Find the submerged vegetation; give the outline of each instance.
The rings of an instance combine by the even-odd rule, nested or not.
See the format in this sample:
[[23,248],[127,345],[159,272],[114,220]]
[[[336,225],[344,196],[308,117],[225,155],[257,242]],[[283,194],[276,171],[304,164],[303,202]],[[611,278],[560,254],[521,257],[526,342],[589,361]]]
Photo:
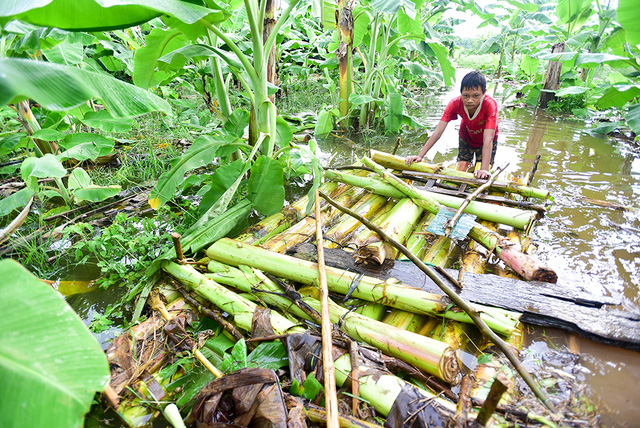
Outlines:
[[[410,1],[322,1],[294,0],[278,10],[275,2],[254,0],[202,1],[113,1],[107,9],[99,1],[78,2],[78,10],[68,10],[69,1],[2,2],[0,12],[0,255],[16,260],[43,281],[68,280],[79,266],[90,271],[86,279],[114,292],[114,301],[91,321],[90,330],[145,328],[156,320],[145,306],[163,280],[162,268],[187,277],[186,268],[170,260],[198,260],[212,243],[237,233],[264,217],[277,216],[300,196],[296,216],[304,217],[313,208],[315,192],[327,176],[328,159],[320,159],[315,138],[334,136],[347,145],[355,145],[348,136],[361,135],[372,149],[378,140],[422,128],[420,94],[455,84],[455,67],[479,69],[508,90],[505,103],[540,107],[600,123],[594,132],[625,134],[632,145],[640,132],[640,8],[635,0],[620,0],[616,5],[598,0],[502,1],[487,10],[472,2]],[[279,369],[287,364],[283,345],[245,343],[230,332],[203,338],[202,353],[221,369],[255,367]],[[82,372],[59,384],[77,404],[62,412],[51,426],[81,425],[94,393],[106,390],[105,363],[101,350],[78,339],[97,368],[87,383]],[[0,354],[7,355],[51,333],[43,326],[55,322],[75,323],[68,314],[44,313],[27,305],[19,320],[32,319],[44,328],[24,331],[25,341],[5,342],[6,333],[0,333]],[[38,426],[58,404],[43,400],[32,421],[8,410],[22,397],[0,397],[0,426]],[[197,368],[169,388],[181,409],[213,375]],[[480,16],[489,36],[463,40],[451,30],[462,21],[448,16],[451,9]],[[27,394],[59,375],[54,367],[35,380],[22,379],[17,357],[0,366],[0,378],[27,385]],[[476,224],[470,236],[506,261],[511,251],[494,232]],[[0,285],[0,295],[8,299],[10,289],[35,282],[21,267],[3,259],[0,272],[16,281]],[[304,376],[286,387],[296,395],[314,400],[323,386],[314,376]],[[64,339],[51,339],[41,352],[63,355],[68,366],[76,365],[78,356],[65,351]],[[194,365],[188,348],[164,370],[163,379]],[[382,384],[361,386],[375,389],[406,384],[403,379],[384,375]],[[285,313],[278,333],[302,330]],[[449,382],[451,378],[426,363],[409,362]],[[194,329],[222,331],[221,325],[201,319]],[[237,309],[241,314],[257,305],[240,295]],[[137,404],[172,413],[158,397],[155,402]],[[344,330],[365,330],[355,315]],[[336,370],[346,377],[352,363],[343,359]],[[244,272],[266,283],[274,280],[257,271]],[[253,294],[253,288],[234,282],[234,288]],[[172,244],[172,233],[180,235],[181,248]],[[533,222],[529,219],[515,228],[527,229]],[[439,201],[431,206],[434,215],[442,208]],[[282,214],[280,232],[289,220]],[[125,418],[134,421],[139,408]],[[240,329],[252,331],[251,322]],[[36,357],[27,364],[42,364]],[[37,298],[49,302],[45,292]]]

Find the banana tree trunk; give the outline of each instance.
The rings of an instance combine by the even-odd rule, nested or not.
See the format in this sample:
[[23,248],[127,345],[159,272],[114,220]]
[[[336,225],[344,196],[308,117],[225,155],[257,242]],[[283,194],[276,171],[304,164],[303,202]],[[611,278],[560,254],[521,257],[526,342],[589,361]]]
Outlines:
[[336,21],[339,37],[339,44],[337,54],[339,65],[340,87],[340,104],[339,108],[341,117],[344,118],[341,122],[341,129],[348,129],[350,122],[347,117],[349,110],[349,99],[352,89],[353,68],[352,59],[354,19],[352,14],[355,4],[355,0],[338,0],[338,6],[336,16]]
[[[548,66],[545,82],[539,100],[539,107],[543,109],[547,108],[549,101],[555,98],[555,92],[546,92],[543,90],[555,91],[559,89],[560,83],[560,78],[562,66],[562,62],[551,61]],[[565,42],[554,44],[552,48],[552,53],[564,52],[565,48]]]
[[[263,43],[266,43],[277,21],[277,14],[280,8],[281,0],[261,0],[266,1],[266,5],[263,29]],[[267,72],[267,81],[275,85],[277,79],[275,63],[276,50],[276,46],[274,43],[268,54],[266,74]],[[276,94],[272,94],[270,98],[273,103]]]

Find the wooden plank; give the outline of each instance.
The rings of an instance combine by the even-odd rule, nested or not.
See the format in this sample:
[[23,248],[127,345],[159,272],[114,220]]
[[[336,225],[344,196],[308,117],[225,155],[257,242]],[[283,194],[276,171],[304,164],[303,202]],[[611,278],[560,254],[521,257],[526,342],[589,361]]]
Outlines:
[[[465,273],[463,290],[460,295],[470,301],[520,312],[523,314],[521,320],[526,323],[546,327],[551,327],[571,331],[600,343],[640,351],[640,314],[623,310],[620,301],[606,296],[594,296],[581,289],[578,284],[559,283],[555,284],[535,281],[524,281],[487,274],[479,274]],[[433,293],[442,293],[437,285],[411,262],[387,262],[378,268],[371,266],[357,266],[363,273],[385,279],[392,277],[412,286],[418,287]],[[445,270],[456,279],[458,271],[453,269]]]

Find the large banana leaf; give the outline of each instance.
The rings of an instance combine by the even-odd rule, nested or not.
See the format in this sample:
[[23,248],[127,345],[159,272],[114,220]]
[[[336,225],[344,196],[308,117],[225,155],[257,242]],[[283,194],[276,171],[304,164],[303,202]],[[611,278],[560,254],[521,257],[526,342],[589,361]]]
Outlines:
[[98,343],[75,313],[53,289],[36,278],[16,262],[8,259],[0,261],[0,299],[3,303],[2,324],[0,333],[0,424],[3,428],[42,427],[83,427],[84,416],[90,407],[95,393],[104,389],[109,381],[109,369],[107,360]]
[[639,96],[640,96],[640,85],[636,84],[616,84],[608,88],[600,98],[596,102],[597,107],[604,110],[613,107],[621,108],[628,102]]
[[629,108],[629,110],[625,117],[625,119],[632,130],[638,135],[640,135],[640,104],[635,104]]
[[23,59],[0,59],[0,106],[29,98],[50,110],[66,110],[77,106],[92,98],[100,98],[113,117],[129,117],[159,110],[171,115],[172,113],[170,106],[166,101],[147,91],[114,78],[108,75],[79,69],[74,67]]
[[637,45],[640,44],[640,25],[637,24],[640,22],[640,1],[636,0],[619,0],[617,11],[617,19],[626,32],[626,37],[629,43],[633,45]]
[[54,27],[77,31],[102,31],[127,28],[143,23],[163,14],[167,14],[187,23],[193,23],[204,18],[212,22],[225,19],[227,15],[224,11],[209,9],[183,0],[3,0],[0,4],[0,22],[16,19],[45,27]]

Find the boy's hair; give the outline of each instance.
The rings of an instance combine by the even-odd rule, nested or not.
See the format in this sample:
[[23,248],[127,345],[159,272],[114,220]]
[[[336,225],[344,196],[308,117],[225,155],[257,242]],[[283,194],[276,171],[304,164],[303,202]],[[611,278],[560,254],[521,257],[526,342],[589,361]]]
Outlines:
[[460,93],[465,89],[472,89],[480,87],[483,94],[486,92],[486,78],[481,72],[477,71],[472,71],[467,74],[463,77],[461,84]]

